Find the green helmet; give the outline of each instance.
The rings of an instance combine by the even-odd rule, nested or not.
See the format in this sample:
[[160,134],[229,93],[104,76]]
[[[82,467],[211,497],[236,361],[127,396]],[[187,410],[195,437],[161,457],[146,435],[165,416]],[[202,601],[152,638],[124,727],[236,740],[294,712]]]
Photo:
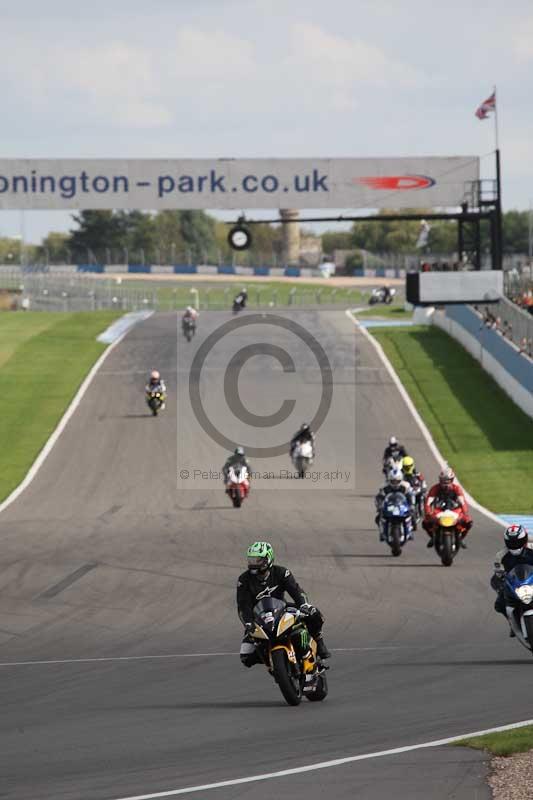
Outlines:
[[263,575],[269,571],[274,562],[274,551],[270,543],[263,541],[258,541],[249,546],[247,551],[248,569],[252,575]]

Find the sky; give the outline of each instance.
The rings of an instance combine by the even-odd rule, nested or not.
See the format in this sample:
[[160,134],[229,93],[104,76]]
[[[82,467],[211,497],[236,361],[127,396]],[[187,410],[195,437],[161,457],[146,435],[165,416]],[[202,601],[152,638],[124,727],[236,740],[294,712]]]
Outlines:
[[[0,29],[0,90],[2,101],[1,158],[105,158],[336,157],[447,155],[481,155],[483,176],[493,178],[494,119],[479,121],[473,112],[497,85],[504,209],[527,209],[533,200],[533,5],[532,0],[475,0],[437,4],[415,0],[171,0],[91,0],[90,4],[61,0],[22,0],[19,4],[1,0],[2,23]],[[0,211],[0,235],[23,235],[26,241],[37,242],[50,231],[74,228],[69,212]]]

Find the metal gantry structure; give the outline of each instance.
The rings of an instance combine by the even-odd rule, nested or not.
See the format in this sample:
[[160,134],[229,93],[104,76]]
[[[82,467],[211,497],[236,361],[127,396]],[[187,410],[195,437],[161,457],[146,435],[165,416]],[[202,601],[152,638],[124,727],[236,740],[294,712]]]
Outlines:
[[480,270],[482,265],[482,243],[481,226],[484,221],[488,224],[490,236],[491,269],[501,270],[503,261],[503,245],[500,152],[498,148],[495,152],[496,168],[496,178],[492,180],[478,180],[466,187],[465,199],[457,212],[436,212],[422,213],[414,212],[361,215],[350,215],[311,217],[300,217],[296,219],[280,218],[258,220],[247,219],[243,213],[236,221],[228,224],[232,225],[228,235],[228,241],[235,250],[244,250],[251,246],[252,236],[249,227],[256,224],[273,223],[289,224],[310,222],[389,221],[419,221],[444,220],[457,222],[457,249],[460,259],[464,259],[473,265],[474,269]]

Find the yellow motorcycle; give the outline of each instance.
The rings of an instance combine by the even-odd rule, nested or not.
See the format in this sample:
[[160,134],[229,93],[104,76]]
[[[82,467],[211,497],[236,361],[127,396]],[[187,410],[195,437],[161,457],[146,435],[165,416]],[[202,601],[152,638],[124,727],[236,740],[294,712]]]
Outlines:
[[304,696],[310,701],[315,702],[324,700],[328,693],[328,686],[325,672],[328,668],[317,655],[317,643],[310,635],[305,624],[305,615],[297,609],[276,598],[267,597],[260,600],[253,609],[254,627],[250,634],[260,658],[277,683],[284,698],[289,705],[298,706]]
[[451,566],[455,557],[460,550],[462,537],[458,529],[458,523],[460,519],[460,514],[455,501],[441,500],[436,506],[433,512],[433,517],[436,524],[436,529],[433,537],[434,541],[434,547],[441,559],[443,566]]
[[148,391],[147,394],[147,403],[151,411],[153,416],[157,416],[162,407],[165,402],[165,394],[160,391]]

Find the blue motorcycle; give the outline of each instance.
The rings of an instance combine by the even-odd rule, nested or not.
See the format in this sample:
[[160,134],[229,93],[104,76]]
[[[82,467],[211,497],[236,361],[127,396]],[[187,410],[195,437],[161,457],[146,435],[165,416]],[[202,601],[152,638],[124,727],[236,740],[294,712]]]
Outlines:
[[397,491],[386,495],[383,501],[380,518],[381,533],[384,539],[389,544],[393,556],[398,556],[402,553],[402,548],[407,542],[413,538],[413,529],[412,508],[408,499],[404,493]]
[[526,564],[518,564],[505,575],[504,582],[504,595],[506,614],[510,625],[520,643],[527,649],[533,652],[533,566]]

